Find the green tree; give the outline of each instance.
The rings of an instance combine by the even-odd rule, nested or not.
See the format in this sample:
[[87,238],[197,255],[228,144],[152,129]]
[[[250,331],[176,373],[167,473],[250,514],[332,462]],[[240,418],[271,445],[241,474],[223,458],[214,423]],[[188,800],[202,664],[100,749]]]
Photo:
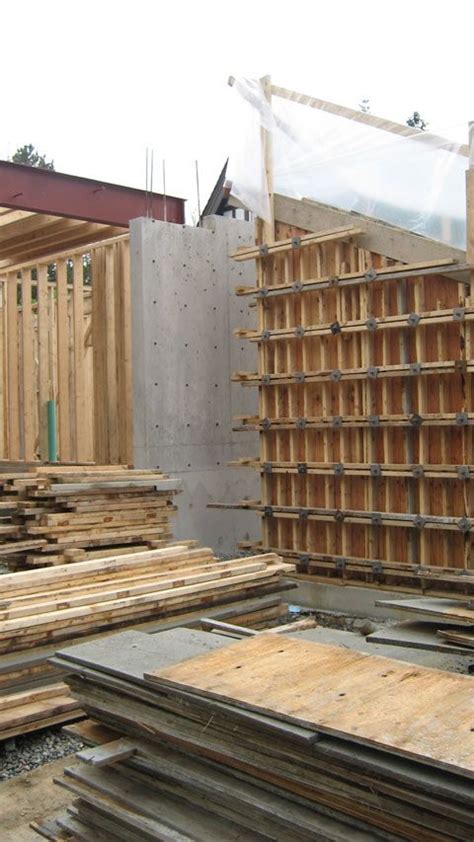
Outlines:
[[23,146],[18,148],[11,158],[12,162],[42,169],[54,171],[54,160],[47,161],[45,156],[39,153],[32,144],[26,144]]
[[421,117],[420,112],[414,111],[412,115],[408,118],[406,122],[408,126],[422,130],[426,130],[428,123]]

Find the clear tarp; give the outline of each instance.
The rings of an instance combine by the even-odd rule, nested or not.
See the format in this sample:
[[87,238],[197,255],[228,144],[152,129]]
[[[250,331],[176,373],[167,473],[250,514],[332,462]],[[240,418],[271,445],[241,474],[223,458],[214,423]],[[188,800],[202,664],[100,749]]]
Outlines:
[[426,131],[409,138],[294,101],[273,96],[271,106],[265,97],[259,81],[240,78],[234,81],[236,126],[234,133],[235,151],[230,157],[228,177],[232,180],[232,194],[258,216],[269,221],[268,197],[260,134],[262,125],[272,135],[274,192],[298,199],[310,199],[342,209],[361,213],[463,249],[466,243],[465,198],[465,174],[469,158],[459,153],[460,145]]

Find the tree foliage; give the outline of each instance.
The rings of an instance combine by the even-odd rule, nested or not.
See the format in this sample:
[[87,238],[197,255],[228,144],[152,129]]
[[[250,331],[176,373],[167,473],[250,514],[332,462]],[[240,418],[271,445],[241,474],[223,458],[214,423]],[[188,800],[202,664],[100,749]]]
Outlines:
[[21,164],[42,169],[53,171],[55,169],[53,160],[47,162],[45,155],[39,153],[32,144],[26,144],[23,146],[18,148],[11,158],[10,160],[14,163]]

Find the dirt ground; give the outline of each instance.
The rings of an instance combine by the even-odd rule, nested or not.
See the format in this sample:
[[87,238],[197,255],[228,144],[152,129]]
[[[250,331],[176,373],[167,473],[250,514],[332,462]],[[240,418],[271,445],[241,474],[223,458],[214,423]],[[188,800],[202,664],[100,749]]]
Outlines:
[[0,836],[1,842],[39,842],[41,837],[28,826],[30,822],[50,815],[71,802],[71,793],[53,783],[53,777],[61,775],[65,765],[71,764],[72,756],[68,756],[48,763],[32,771],[26,772],[4,782],[0,783]]

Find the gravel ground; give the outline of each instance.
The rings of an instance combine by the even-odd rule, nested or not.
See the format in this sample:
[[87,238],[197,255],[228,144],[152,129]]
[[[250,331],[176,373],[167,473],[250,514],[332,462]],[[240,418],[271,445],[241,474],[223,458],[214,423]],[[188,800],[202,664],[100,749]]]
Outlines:
[[45,729],[43,731],[22,735],[4,742],[0,744],[0,781],[9,779],[19,774],[36,768],[48,762],[76,752],[83,747],[83,743],[78,739],[61,733],[60,727]]

